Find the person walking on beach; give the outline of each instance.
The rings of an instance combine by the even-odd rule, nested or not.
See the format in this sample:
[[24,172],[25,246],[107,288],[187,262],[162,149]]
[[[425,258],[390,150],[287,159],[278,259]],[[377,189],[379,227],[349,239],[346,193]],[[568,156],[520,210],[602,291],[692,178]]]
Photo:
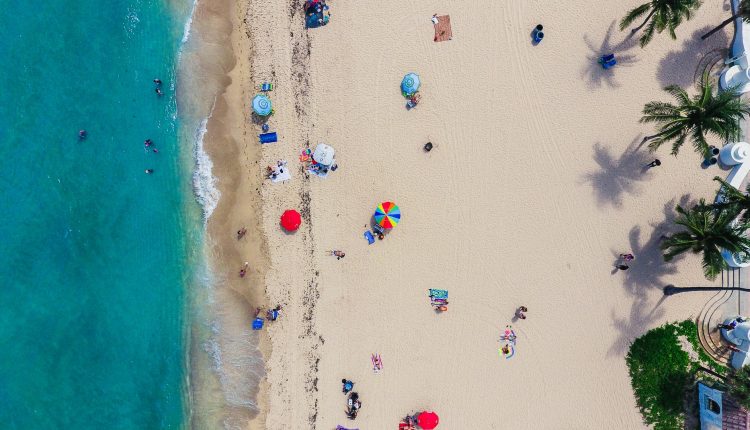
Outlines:
[[244,278],[246,274],[247,269],[249,265],[249,262],[245,262],[243,268],[240,270],[239,275],[242,278]]
[[634,259],[634,255],[630,253],[626,253],[628,254],[620,254],[620,258],[625,261],[631,261]]
[[526,313],[528,310],[525,306],[521,306],[517,309],[516,314],[517,318],[522,319],[526,319],[525,311]]
[[248,230],[244,227],[241,228],[241,229],[237,231],[237,240],[238,240],[242,239],[245,235],[247,231]]
[[658,159],[656,159],[650,163],[647,164],[648,169],[649,168],[656,167],[661,165],[661,161]]

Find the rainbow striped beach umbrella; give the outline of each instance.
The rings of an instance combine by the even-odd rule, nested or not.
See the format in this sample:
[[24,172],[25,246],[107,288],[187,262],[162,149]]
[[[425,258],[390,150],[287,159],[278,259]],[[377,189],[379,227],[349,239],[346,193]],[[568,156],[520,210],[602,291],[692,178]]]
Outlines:
[[394,202],[383,202],[377,206],[374,217],[377,224],[384,228],[393,228],[400,221],[401,215],[399,207]]

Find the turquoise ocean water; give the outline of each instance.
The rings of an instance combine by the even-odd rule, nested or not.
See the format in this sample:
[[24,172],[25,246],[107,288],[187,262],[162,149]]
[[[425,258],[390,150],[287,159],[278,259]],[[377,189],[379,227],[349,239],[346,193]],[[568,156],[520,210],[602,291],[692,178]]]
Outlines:
[[[179,142],[180,126],[174,94],[176,61],[190,5],[177,7],[166,0],[124,0],[115,2],[51,0],[32,2],[0,0],[0,255],[0,427],[7,429],[145,429],[182,428],[187,420],[186,357],[189,262],[202,227],[191,192],[189,163]],[[165,96],[156,97],[152,78],[163,79]],[[159,153],[145,152],[143,140],[152,138]],[[78,129],[88,129],[88,139],[79,142]]]

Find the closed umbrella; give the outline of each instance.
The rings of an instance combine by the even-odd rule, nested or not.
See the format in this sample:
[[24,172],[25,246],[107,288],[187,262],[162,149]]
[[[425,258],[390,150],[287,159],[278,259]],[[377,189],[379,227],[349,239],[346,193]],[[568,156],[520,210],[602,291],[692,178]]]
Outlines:
[[438,426],[439,420],[438,415],[433,412],[424,411],[418,415],[417,420],[417,425],[425,430],[430,430],[434,429]]
[[260,116],[267,116],[271,114],[272,110],[272,104],[270,100],[267,96],[259,94],[254,97],[252,101],[252,108],[255,113]]
[[282,215],[280,219],[281,226],[288,231],[296,231],[301,224],[301,215],[295,210],[286,210]]
[[377,206],[374,216],[374,218],[377,224],[384,228],[393,228],[400,221],[401,215],[400,209],[394,202],[383,202]]
[[406,96],[411,96],[419,90],[420,84],[420,80],[419,76],[415,73],[412,72],[405,75],[402,81],[401,86],[402,93]]

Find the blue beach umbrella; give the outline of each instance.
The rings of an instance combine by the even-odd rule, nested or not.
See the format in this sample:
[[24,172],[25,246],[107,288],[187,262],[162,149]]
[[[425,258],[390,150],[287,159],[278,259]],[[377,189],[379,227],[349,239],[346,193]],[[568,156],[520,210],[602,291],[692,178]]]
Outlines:
[[414,73],[409,73],[404,76],[401,84],[401,88],[402,92],[405,96],[409,96],[415,93],[419,90],[420,84],[420,79],[418,75]]
[[272,105],[270,100],[267,96],[258,94],[254,97],[252,101],[252,108],[255,113],[260,116],[267,116],[271,114],[272,110]]

